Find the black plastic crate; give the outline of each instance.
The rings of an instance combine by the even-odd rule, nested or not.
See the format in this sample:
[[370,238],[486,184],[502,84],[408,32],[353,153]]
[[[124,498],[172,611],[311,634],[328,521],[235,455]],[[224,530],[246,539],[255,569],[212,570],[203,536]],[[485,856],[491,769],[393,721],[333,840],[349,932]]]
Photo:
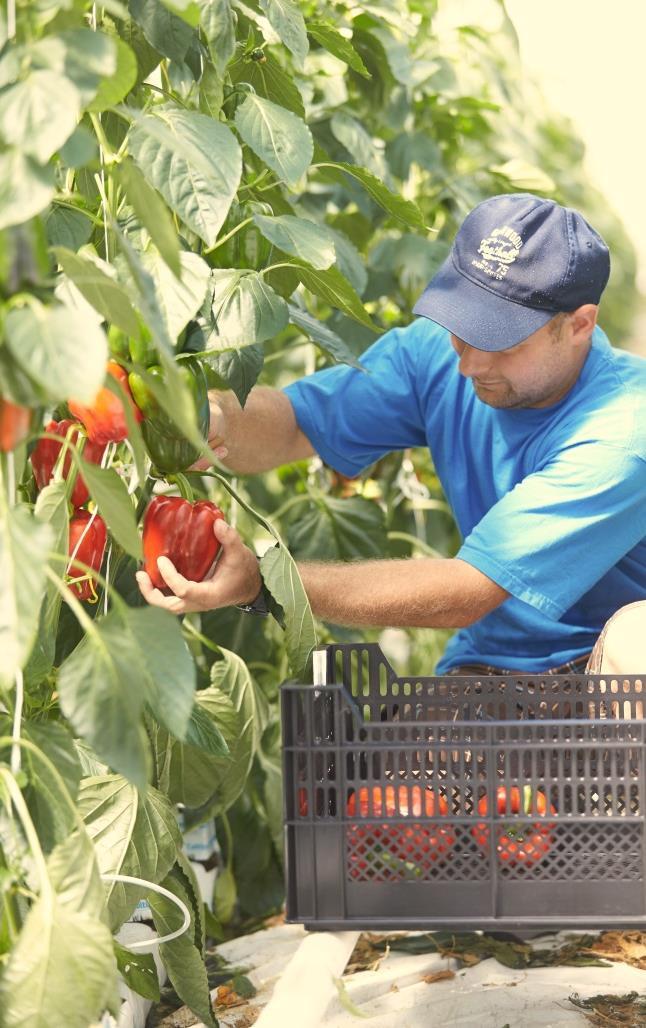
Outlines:
[[[549,928],[628,927],[646,923],[645,859],[646,853],[644,710],[646,675],[546,675],[398,678],[376,644],[330,645],[316,657],[325,685],[284,685],[281,691],[283,749],[287,919],[315,929]],[[498,813],[500,789],[508,805]],[[522,800],[518,813],[509,809],[515,799]]]

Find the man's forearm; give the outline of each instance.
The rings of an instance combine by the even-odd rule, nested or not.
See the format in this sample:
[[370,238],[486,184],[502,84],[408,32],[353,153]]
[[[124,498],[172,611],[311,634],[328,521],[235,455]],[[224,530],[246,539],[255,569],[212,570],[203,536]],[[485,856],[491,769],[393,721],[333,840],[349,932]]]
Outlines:
[[338,624],[351,626],[456,628],[471,624],[503,602],[510,594],[469,564],[458,559],[409,558],[401,560],[383,560],[348,563],[299,563],[299,571],[313,611],[319,618]]
[[286,396],[279,390],[267,387],[256,387],[251,391],[243,409],[233,392],[214,392],[210,394],[212,400],[220,406],[224,414],[225,429],[222,441],[228,452],[223,462],[228,469],[241,474],[252,474],[272,469],[282,464],[312,456],[314,452],[311,445],[299,428],[291,404]]

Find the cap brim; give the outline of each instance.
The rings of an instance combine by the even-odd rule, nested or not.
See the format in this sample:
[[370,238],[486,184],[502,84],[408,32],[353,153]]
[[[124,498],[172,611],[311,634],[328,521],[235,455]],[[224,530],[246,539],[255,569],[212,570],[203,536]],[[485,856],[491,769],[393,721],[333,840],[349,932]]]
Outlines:
[[477,285],[457,271],[450,254],[413,307],[413,313],[433,320],[458,338],[475,348],[486,351],[506,350],[520,343],[555,317],[556,312],[529,308],[500,297],[490,290]]

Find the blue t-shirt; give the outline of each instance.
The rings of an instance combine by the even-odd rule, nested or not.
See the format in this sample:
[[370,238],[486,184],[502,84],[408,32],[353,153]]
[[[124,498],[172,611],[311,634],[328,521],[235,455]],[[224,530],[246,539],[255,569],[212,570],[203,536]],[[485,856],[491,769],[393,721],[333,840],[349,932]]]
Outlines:
[[367,372],[340,365],[317,372],[285,388],[299,425],[323,460],[343,474],[354,476],[388,452],[427,445],[464,541],[456,556],[482,571],[512,595],[479,621],[454,633],[435,671],[439,673],[459,664],[478,662],[530,672],[545,670],[590,652],[606,620],[622,605],[646,598],[646,359],[613,348],[600,327],[594,330],[590,351],[574,386],[561,401],[547,408],[495,409],[478,400],[470,380],[461,375],[448,332],[428,319],[420,318],[405,328],[387,331],[360,359]]

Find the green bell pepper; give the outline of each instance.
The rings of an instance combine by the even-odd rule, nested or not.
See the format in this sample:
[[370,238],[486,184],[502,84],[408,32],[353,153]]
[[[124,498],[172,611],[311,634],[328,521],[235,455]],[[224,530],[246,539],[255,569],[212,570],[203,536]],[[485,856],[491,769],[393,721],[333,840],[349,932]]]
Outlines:
[[[200,451],[184,437],[172,418],[161,408],[154,394],[142,376],[132,372],[129,377],[129,384],[135,402],[144,415],[141,430],[148,453],[156,469],[166,475],[184,471],[197,460]],[[183,360],[178,365],[178,369],[190,391],[194,402],[198,427],[204,439],[208,438],[210,415],[207,381],[201,363],[196,360]],[[164,371],[159,365],[147,368],[147,375],[164,383]]]

